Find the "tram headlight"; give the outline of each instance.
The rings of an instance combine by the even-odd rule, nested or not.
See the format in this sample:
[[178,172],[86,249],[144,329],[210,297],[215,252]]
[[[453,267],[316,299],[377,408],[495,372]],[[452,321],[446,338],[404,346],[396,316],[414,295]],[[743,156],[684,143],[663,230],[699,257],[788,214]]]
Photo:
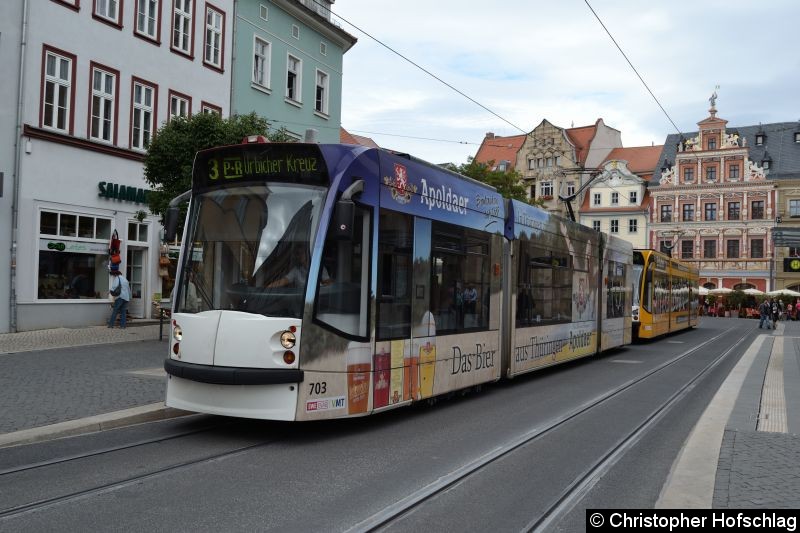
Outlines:
[[286,349],[290,349],[294,347],[296,342],[296,337],[294,333],[290,331],[285,331],[281,334],[280,341],[282,346]]

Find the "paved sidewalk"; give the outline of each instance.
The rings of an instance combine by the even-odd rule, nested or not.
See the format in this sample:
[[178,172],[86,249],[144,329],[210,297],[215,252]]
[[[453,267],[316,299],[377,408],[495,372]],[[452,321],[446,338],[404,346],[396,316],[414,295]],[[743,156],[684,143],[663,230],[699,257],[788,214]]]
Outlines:
[[78,328],[62,328],[0,335],[0,448],[187,414],[182,411],[165,408],[164,401],[166,381],[162,365],[168,349],[166,339],[160,342],[158,321],[143,321],[130,321],[126,329],[97,326]]

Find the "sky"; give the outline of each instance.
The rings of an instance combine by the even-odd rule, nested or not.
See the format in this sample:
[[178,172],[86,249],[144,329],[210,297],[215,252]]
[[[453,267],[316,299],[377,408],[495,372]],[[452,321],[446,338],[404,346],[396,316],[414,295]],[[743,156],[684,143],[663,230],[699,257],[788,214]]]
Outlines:
[[[605,124],[620,131],[624,147],[662,145],[669,133],[697,131],[697,123],[708,116],[709,100],[717,85],[717,115],[733,127],[800,120],[800,56],[797,45],[800,0],[587,0],[535,0],[507,0],[500,3],[444,0],[338,0],[332,5],[333,18],[359,41],[343,57],[342,126],[352,133],[369,137],[382,147],[403,151],[430,162],[463,164],[476,153],[487,131],[503,136],[529,133],[544,119],[564,128],[592,125],[601,117]],[[366,32],[495,113],[487,111],[364,34]],[[676,126],[669,120],[589,8],[590,4]]]

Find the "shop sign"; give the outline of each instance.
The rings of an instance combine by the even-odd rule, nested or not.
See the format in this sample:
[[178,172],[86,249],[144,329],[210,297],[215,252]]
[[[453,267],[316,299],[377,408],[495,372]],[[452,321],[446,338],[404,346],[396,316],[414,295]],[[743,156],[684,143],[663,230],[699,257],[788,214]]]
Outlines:
[[65,241],[46,239],[40,239],[40,245],[39,249],[42,251],[49,251],[94,254],[108,254],[108,245],[103,243],[98,243],[75,241]]
[[146,204],[150,191],[145,189],[102,181],[98,185],[99,192],[98,196],[111,199],[115,199],[123,201],[128,201],[140,204]]

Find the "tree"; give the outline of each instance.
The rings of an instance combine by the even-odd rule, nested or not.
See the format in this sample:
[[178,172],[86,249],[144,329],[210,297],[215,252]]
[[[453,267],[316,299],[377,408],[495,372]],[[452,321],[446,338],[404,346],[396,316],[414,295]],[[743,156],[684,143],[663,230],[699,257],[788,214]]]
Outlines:
[[521,183],[521,174],[516,171],[494,171],[490,169],[494,165],[494,161],[491,161],[487,164],[477,162],[473,157],[469,157],[467,163],[458,166],[451,164],[446,166],[448,169],[495,187],[502,196],[509,199],[514,199],[528,203],[534,203],[527,196],[525,188]]
[[191,188],[192,165],[196,154],[199,150],[223,145],[238,144],[246,137],[252,135],[265,135],[270,141],[283,142],[294,140],[282,129],[269,134],[269,122],[264,118],[252,113],[245,115],[235,115],[225,119],[214,113],[198,113],[190,118],[175,117],[161,127],[154,136],[146,154],[144,162],[144,178],[153,188],[148,197],[149,208],[154,214],[163,215],[170,201],[176,196]]

